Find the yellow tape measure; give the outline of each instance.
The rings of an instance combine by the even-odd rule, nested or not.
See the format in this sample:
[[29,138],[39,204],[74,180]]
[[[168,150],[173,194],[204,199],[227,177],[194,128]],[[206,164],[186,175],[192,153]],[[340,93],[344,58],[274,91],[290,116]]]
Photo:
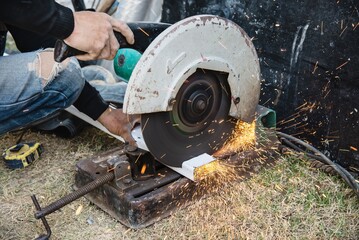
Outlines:
[[20,143],[5,150],[3,154],[3,158],[6,166],[11,169],[15,169],[27,167],[29,165],[40,157],[43,151],[43,146],[39,143]]

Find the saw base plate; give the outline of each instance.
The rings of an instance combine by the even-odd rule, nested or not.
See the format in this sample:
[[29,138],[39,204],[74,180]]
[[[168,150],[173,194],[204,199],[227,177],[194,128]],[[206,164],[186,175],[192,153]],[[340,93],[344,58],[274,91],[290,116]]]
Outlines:
[[[108,167],[118,167],[118,173],[117,180],[109,183],[85,195],[88,200],[96,205],[127,227],[137,229],[146,227],[168,216],[181,207],[185,206],[194,200],[201,197],[205,194],[203,190],[199,193],[200,184],[192,181],[180,175],[164,165],[157,165],[155,170],[150,173],[151,176],[147,177],[133,179],[129,163],[123,160],[124,150],[117,148],[104,153],[78,162],[74,188],[78,188],[107,172]],[[275,133],[267,129],[261,130],[261,135],[265,134],[265,143],[261,144],[261,150],[255,149],[239,153],[227,158],[228,164],[235,166],[236,172],[241,180],[248,178],[251,173],[257,172],[264,167],[268,167],[272,165],[279,154],[277,150],[279,145]]]

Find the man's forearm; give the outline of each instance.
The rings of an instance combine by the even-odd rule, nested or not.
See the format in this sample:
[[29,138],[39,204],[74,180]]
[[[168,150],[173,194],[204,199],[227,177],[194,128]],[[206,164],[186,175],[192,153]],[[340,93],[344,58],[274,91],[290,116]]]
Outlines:
[[93,119],[93,120],[97,120],[103,112],[107,109],[109,104],[105,102],[96,89],[93,87],[87,82],[86,81],[83,89],[80,95],[73,105],[80,111],[84,113]]

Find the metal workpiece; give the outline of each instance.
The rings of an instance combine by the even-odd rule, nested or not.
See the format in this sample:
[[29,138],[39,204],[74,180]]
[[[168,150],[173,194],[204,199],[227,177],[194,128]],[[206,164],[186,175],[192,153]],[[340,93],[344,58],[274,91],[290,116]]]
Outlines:
[[[120,136],[113,134],[106,129],[100,122],[94,120],[88,116],[81,112],[75,107],[71,106],[66,109],[66,111],[97,128],[106,133],[123,142],[124,142],[124,139]],[[148,149],[144,141],[142,133],[141,128],[140,126],[136,126],[131,132],[132,136],[136,141],[137,147],[144,150],[148,150]]]
[[140,149],[135,150],[137,151],[125,151],[129,161],[131,170],[132,178],[135,180],[142,181],[140,180],[145,180],[154,176],[155,176],[157,163],[152,155],[147,151]]
[[126,155],[116,155],[116,156],[107,160],[106,162],[110,164],[110,168],[114,173],[114,179],[113,184],[120,190],[125,190],[130,188],[136,186],[136,184],[132,179],[131,172],[131,168],[130,164]]

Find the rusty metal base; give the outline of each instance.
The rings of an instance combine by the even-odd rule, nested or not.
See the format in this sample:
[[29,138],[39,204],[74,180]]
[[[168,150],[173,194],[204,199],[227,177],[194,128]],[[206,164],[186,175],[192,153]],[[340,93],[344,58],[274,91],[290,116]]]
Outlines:
[[[93,180],[97,177],[107,172],[109,168],[117,168],[119,171],[115,181],[107,184],[85,195],[86,198],[126,226],[135,229],[146,227],[165,217],[169,216],[175,210],[186,205],[195,199],[193,196],[201,197],[197,190],[198,184],[182,176],[165,166],[157,166],[155,175],[144,180],[134,180],[131,175],[130,167],[126,159],[124,149],[115,149],[79,162],[78,161],[74,187],[78,188]],[[253,150],[239,153],[230,157],[225,161],[234,166],[241,180],[247,178],[253,173],[264,167],[272,165],[278,155],[278,143],[275,137],[266,135],[266,141],[257,144],[261,150]]]

